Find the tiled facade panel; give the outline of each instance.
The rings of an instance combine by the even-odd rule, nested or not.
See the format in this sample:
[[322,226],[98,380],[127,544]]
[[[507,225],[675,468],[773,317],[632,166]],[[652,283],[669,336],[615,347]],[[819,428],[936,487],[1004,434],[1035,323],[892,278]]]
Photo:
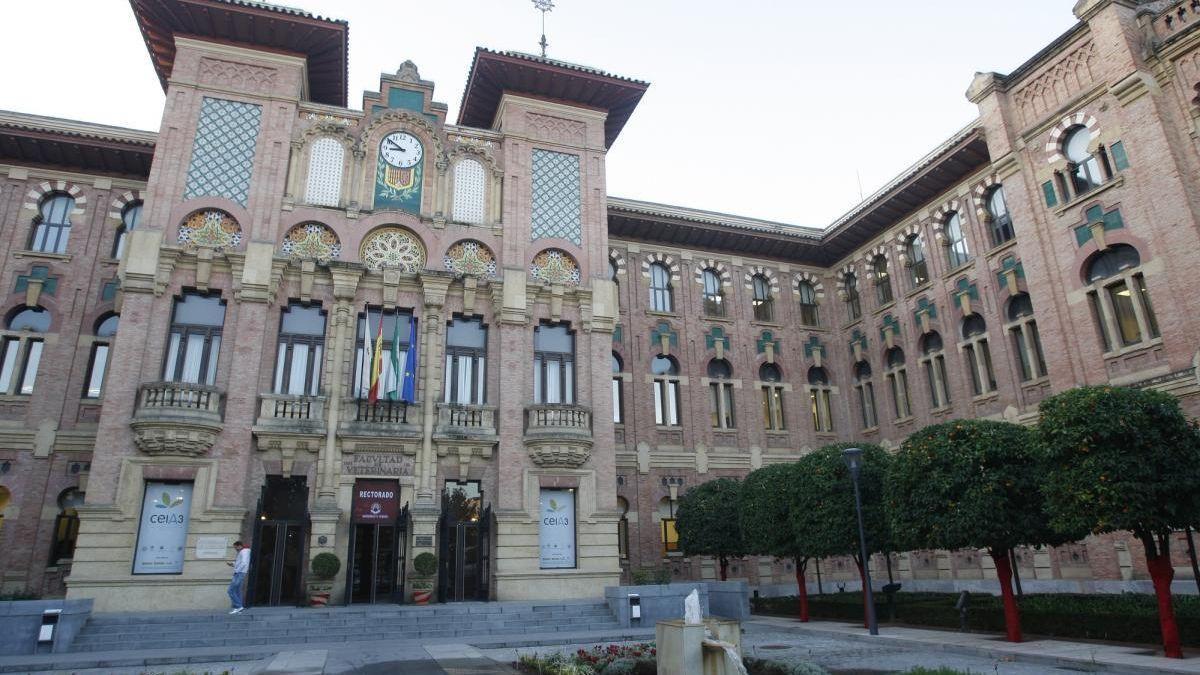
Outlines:
[[262,106],[208,97],[203,97],[183,199],[208,196],[224,197],[244,206],[246,204],[262,115]]

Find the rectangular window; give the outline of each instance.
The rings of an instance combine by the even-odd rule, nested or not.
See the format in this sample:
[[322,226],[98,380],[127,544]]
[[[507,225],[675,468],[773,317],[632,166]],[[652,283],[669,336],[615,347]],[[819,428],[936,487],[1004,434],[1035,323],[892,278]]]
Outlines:
[[535,328],[534,343],[534,394],[535,404],[574,404],[574,356],[575,348],[574,335],[565,324],[552,325],[544,324]]
[[480,319],[455,318],[448,327],[446,340],[447,346],[445,370],[444,402],[462,405],[483,405],[485,401],[486,377],[487,330]]
[[726,382],[711,382],[710,387],[710,398],[711,406],[710,415],[713,428],[730,429],[735,428],[735,423],[733,405],[733,396],[732,383]]
[[1138,274],[1133,277],[1138,293],[1148,326],[1149,331],[1152,338],[1160,337],[1160,332],[1143,275]]
[[861,315],[861,308],[859,294],[855,291],[848,294],[847,304],[848,316],[851,321],[859,319]]
[[864,428],[867,429],[877,426],[877,419],[873,388],[872,382],[864,382],[858,387],[860,403]]
[[1088,297],[1094,325],[1095,325],[1104,351],[1108,352],[1112,350],[1112,346],[1109,337],[1107,328],[1105,324],[1104,313],[1100,306],[1100,300],[1097,293],[1091,292]]
[[19,391],[15,392],[22,395],[29,395],[33,393],[36,379],[44,344],[42,340],[29,340],[26,345],[26,353]]
[[894,407],[897,419],[903,419],[911,415],[910,409],[906,376],[905,371],[901,369],[889,374],[888,378],[890,382]]
[[[376,339],[380,334],[382,321],[382,336],[377,396],[379,400],[400,400],[403,383],[403,370],[407,361],[410,335],[414,319],[410,312],[395,310],[385,311],[370,307],[368,316],[359,313],[355,349],[354,393],[358,399],[369,399],[371,386],[370,377],[373,367],[372,353],[376,346]],[[364,336],[367,336],[368,345],[364,348]],[[397,351],[393,357],[393,344]],[[398,366],[393,365],[393,359]]]
[[629,525],[628,518],[622,517],[618,522],[618,546],[619,558],[627,561],[629,548]]
[[765,429],[771,431],[785,431],[783,401],[783,388],[778,386],[764,386],[762,390],[762,410]]
[[623,423],[623,400],[622,381],[620,377],[612,377],[612,390],[613,422],[619,424]]
[[1129,168],[1129,163],[1127,155],[1123,146],[1123,142],[1119,141],[1112,144],[1110,148],[1114,166],[1117,171],[1122,171]]
[[274,394],[299,396],[304,395],[315,396],[320,394],[320,379],[323,363],[323,352],[325,336],[325,314],[317,305],[309,306],[298,303],[291,303],[282,311],[275,369]]
[[175,300],[163,376],[164,381],[211,385],[215,383],[216,369],[220,350],[222,329],[225,313],[225,302],[219,297],[188,292]]
[[1119,335],[1124,346],[1129,346],[1141,342],[1142,338],[1141,332],[1134,309],[1132,293],[1129,286],[1124,279],[1105,288],[1114,313]]
[[676,554],[680,552],[679,545],[679,538],[676,526],[676,519],[672,518],[665,518],[661,520],[662,528],[662,535],[663,551],[664,555]]
[[1021,372],[1021,381],[1028,381],[1034,379],[1024,334],[1021,326],[1017,326],[1010,329],[1010,333],[1013,345],[1013,350],[1016,355]]
[[1043,195],[1047,207],[1053,207],[1057,205],[1058,201],[1053,181],[1047,181],[1042,184]]
[[660,426],[679,426],[679,382],[675,380],[657,379],[654,383],[654,399],[656,415],[656,424]]
[[108,343],[94,343],[92,351],[84,396],[88,398],[100,398],[102,391],[110,347]]
[[13,379],[13,375],[16,370],[21,343],[20,339],[15,337],[5,337],[3,341],[2,363],[0,363],[0,394],[8,394],[11,390]]

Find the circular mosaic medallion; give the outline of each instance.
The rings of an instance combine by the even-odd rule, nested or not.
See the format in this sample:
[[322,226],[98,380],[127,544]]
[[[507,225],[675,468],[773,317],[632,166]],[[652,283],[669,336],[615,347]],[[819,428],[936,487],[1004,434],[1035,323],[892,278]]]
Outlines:
[[549,284],[560,284],[570,286],[578,286],[582,277],[577,263],[569,253],[558,249],[548,249],[541,252],[534,258],[530,268],[530,273],[534,280]]
[[179,227],[178,242],[188,248],[209,247],[219,251],[229,248],[236,248],[242,242],[242,231],[237,222],[227,213],[217,210],[207,210],[194,213]]
[[321,262],[326,262],[339,258],[341,251],[341,245],[336,234],[328,227],[322,224],[313,222],[300,224],[291,228],[285,236],[282,245],[282,250],[285,255],[292,258],[303,260],[315,260]]
[[462,276],[489,277],[495,277],[497,267],[494,254],[486,245],[474,240],[463,240],[450,247],[446,253],[443,261],[446,269]]
[[376,271],[386,267],[408,272],[417,272],[425,267],[425,252],[422,245],[413,234],[401,228],[395,227],[386,227],[375,231],[364,240],[361,249],[361,259],[368,268]]

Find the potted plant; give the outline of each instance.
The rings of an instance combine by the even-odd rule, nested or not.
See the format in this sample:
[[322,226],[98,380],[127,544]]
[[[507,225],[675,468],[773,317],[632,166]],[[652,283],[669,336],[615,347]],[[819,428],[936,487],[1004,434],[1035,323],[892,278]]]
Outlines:
[[413,596],[413,602],[418,605],[424,605],[428,603],[432,594],[433,584],[433,578],[437,572],[438,560],[434,554],[429,552],[422,552],[414,558],[413,565],[415,574],[412,582]]
[[340,569],[340,559],[334,554],[330,552],[323,552],[314,556],[310,564],[313,579],[309,581],[308,588],[311,607],[324,607],[328,605],[333,585],[332,581]]

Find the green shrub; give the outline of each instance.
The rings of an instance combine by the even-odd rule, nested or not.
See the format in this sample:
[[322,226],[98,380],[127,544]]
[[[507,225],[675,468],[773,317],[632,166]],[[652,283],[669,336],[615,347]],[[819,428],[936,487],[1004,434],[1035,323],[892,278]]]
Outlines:
[[413,565],[415,573],[422,577],[431,577],[436,574],[438,562],[437,557],[432,553],[427,551],[419,554],[414,558]]
[[656,584],[663,585],[671,583],[671,571],[666,568],[660,567],[658,568],[639,568],[632,571],[631,576],[634,585],[649,585]]
[[[1019,600],[1023,628],[1030,634],[1055,637],[1158,644],[1160,637],[1155,596],[1148,594],[1127,593],[1123,594],[1029,594]],[[902,592],[895,595],[895,619],[897,623],[955,629],[959,628],[959,612],[954,608],[959,596],[954,593]],[[848,592],[810,596],[810,613],[815,618],[854,620],[861,619],[862,598],[860,593]],[[1000,597],[984,594],[971,594],[968,612],[968,628],[974,631],[1000,632],[1004,630],[1003,608]],[[1200,646],[1200,596],[1174,596],[1172,600],[1184,645]],[[752,607],[756,613],[794,616],[796,608],[796,597],[752,598]],[[878,593],[875,597],[877,614],[883,620],[890,616],[886,597]]]
[[313,557],[310,565],[313,575],[320,579],[331,579],[336,576],[340,569],[340,559],[334,554],[330,552],[322,552]]
[[802,661],[798,662],[785,662],[748,657],[743,660],[749,675],[829,675],[827,670],[816,664]]

